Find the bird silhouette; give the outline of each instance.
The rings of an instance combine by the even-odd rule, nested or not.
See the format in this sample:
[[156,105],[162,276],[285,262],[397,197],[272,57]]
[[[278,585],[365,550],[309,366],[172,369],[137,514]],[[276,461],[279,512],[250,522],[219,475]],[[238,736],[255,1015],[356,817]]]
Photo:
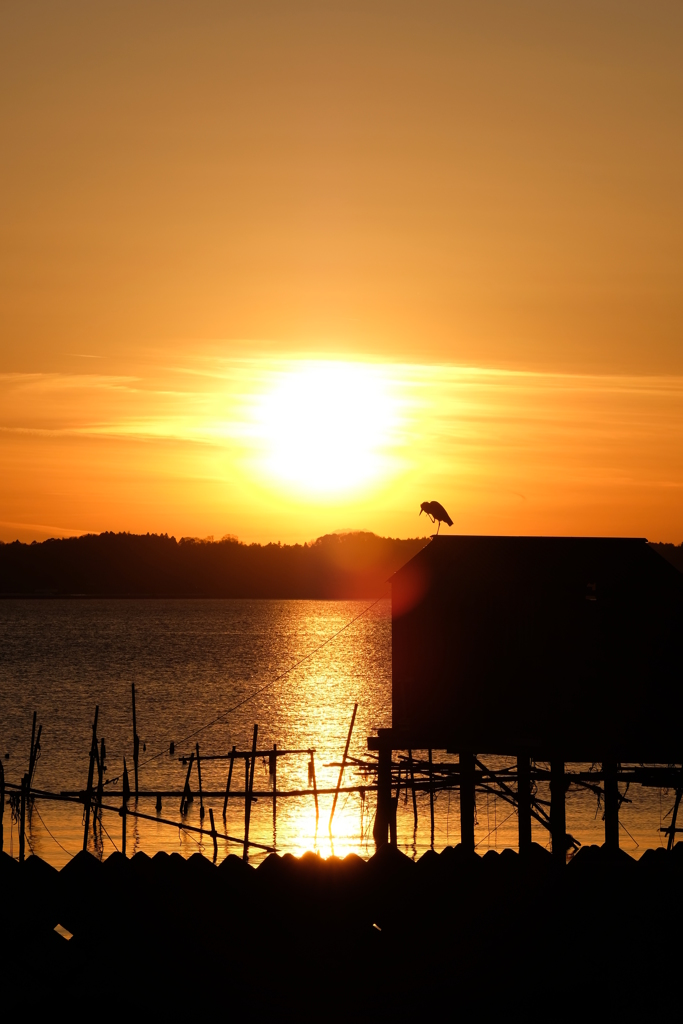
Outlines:
[[426,501],[421,503],[420,516],[424,511],[433,522],[438,522],[437,536],[439,532],[441,522],[446,522],[449,527],[453,525],[453,522],[446,510],[438,501]]

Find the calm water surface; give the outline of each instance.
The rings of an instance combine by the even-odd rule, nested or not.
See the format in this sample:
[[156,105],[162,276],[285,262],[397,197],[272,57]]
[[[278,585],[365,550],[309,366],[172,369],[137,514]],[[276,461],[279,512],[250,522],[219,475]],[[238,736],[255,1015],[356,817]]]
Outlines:
[[[141,749],[140,789],[182,789],[187,768],[177,758],[199,742],[202,755],[250,747],[254,723],[259,723],[259,748],[314,748],[318,787],[335,787],[339,771],[329,763],[341,759],[355,701],[359,706],[349,754],[367,758],[366,738],[378,728],[391,725],[391,622],[389,601],[382,601],[319,650],[320,646],[367,607],[367,602],[220,600],[0,601],[0,748],[7,781],[19,782],[28,764],[33,709],[43,727],[35,785],[48,790],[85,789],[94,707],[99,704],[98,734],[106,741],[108,779],[119,775],[125,755],[132,776],[131,681],[136,683],[138,733],[147,750]],[[312,797],[279,800],[275,823],[271,799],[262,797],[252,807],[251,839],[297,854],[310,850],[342,856],[351,851],[370,857],[373,851],[374,794],[340,796],[331,837],[328,828],[332,796],[321,796],[318,828]],[[37,800],[28,835],[31,850],[59,867],[83,845],[82,807]],[[657,790],[631,790],[622,809],[622,846],[634,856],[661,842],[658,830],[673,799]],[[128,819],[128,850],[213,854],[210,835],[192,835],[161,823]],[[479,851],[516,845],[517,819],[511,807],[498,799],[478,795],[476,838]],[[604,826],[594,796],[570,789],[567,798],[567,829],[583,843],[603,842]],[[399,800],[398,845],[413,857],[431,846],[428,796],[418,795],[419,828],[413,828],[412,800]],[[436,800],[434,843],[436,850],[459,841],[459,805],[456,793],[441,793]],[[278,760],[278,789],[308,788],[307,755]],[[105,856],[121,843],[121,820],[117,813],[104,811],[97,839],[89,838],[92,851]],[[228,762],[206,762],[201,766],[204,790],[224,790]],[[225,830],[238,838],[244,831],[244,800],[230,801]],[[17,830],[6,806],[4,849],[18,856]],[[254,788],[265,791],[272,785],[266,761],[258,760]],[[205,801],[213,809],[218,830],[223,830],[221,797]],[[177,801],[166,798],[161,816],[178,819]],[[244,762],[234,769],[233,789],[244,789]],[[251,696],[313,651],[310,658],[255,696]],[[219,840],[219,859],[242,848]],[[186,821],[199,825],[199,801],[195,798]],[[154,799],[139,799],[139,810],[155,815]],[[363,783],[354,770],[346,770],[345,785]],[[205,724],[244,700],[242,704],[212,727]],[[533,839],[547,845],[547,835],[539,825]],[[175,741],[176,757],[169,756],[169,741]]]

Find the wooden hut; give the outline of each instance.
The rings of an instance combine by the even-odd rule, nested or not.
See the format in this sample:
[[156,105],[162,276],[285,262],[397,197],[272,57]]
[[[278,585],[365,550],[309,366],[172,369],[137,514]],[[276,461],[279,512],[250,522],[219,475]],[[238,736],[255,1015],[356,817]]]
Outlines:
[[[441,749],[460,754],[463,842],[473,845],[473,754],[517,755],[522,789],[530,759],[550,762],[558,777],[551,796],[555,820],[554,847],[564,843],[564,762],[602,762],[605,778],[607,840],[618,844],[616,765],[620,762],[680,763],[683,759],[681,644],[683,640],[683,576],[641,539],[454,536],[438,536],[392,577],[392,727],[373,746],[395,749]],[[520,849],[530,842],[530,824],[520,791]]]

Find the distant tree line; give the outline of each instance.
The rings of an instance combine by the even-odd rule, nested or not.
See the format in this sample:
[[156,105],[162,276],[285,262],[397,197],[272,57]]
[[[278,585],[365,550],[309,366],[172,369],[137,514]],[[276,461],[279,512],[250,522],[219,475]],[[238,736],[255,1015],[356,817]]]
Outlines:
[[218,541],[184,538],[179,541],[167,535],[138,535],[110,532],[67,539],[52,539],[42,542],[0,544],[0,595],[7,596],[57,597],[68,596],[148,597],[295,598],[343,599],[389,596],[388,578],[428,542],[425,537],[406,540],[380,537],[368,532],[326,535],[307,545],[245,544],[232,537]]

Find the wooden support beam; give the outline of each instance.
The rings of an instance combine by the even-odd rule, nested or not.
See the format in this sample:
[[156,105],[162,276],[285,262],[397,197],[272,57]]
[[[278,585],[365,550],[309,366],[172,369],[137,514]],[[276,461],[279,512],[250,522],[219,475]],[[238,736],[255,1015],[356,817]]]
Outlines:
[[95,833],[98,811],[102,803],[104,779],[104,760],[106,751],[104,737],[100,742],[100,753],[98,757],[96,752],[98,775],[98,783],[95,801],[95,806],[93,818],[93,836]]
[[223,808],[223,820],[226,820],[228,802],[230,791],[233,770],[234,762],[235,747],[233,744],[232,752],[230,760],[228,776],[225,793]]
[[475,799],[475,756],[469,752],[460,752],[459,756],[460,768],[460,809],[461,843],[465,851],[469,853],[474,853],[475,848],[474,835]]
[[565,805],[565,780],[564,761],[558,758],[551,760],[550,783],[551,795],[550,821],[552,845],[552,852],[555,863],[559,866],[564,866],[566,862],[566,828]]
[[273,781],[273,826],[275,829],[277,808],[277,744],[274,743],[271,764],[271,773]]
[[245,800],[245,829],[243,858],[246,862],[248,858],[249,834],[251,806],[252,800],[253,784],[257,746],[258,726],[259,725],[255,724],[253,733],[252,754],[250,761],[245,762],[249,769],[249,779],[244,781],[246,785]]
[[132,682],[132,704],[133,726],[133,745],[134,765],[135,799],[138,800],[139,784],[138,774],[139,752],[139,738],[137,732],[136,719],[135,686]]
[[619,792],[618,785],[617,764],[615,760],[603,761],[604,792],[605,809],[604,813],[605,829],[605,846],[610,850],[614,851],[619,849]]
[[523,751],[517,757],[517,781],[518,836],[519,850],[520,854],[528,854],[531,848],[532,839],[531,824],[531,772],[530,759],[527,752]]
[[[679,785],[676,790],[674,806],[672,812],[671,826],[668,830],[664,829],[663,831],[668,831],[667,846],[668,851],[672,851],[675,841],[675,836],[677,832],[682,830],[677,829],[677,816],[683,792],[683,788]],[[0,820],[1,818],[1,809],[0,811]]]
[[97,755],[97,724],[98,720],[99,706],[96,706],[92,732],[88,777],[86,790],[84,820],[83,852],[87,851],[88,834],[90,821],[90,813],[91,809],[93,780],[95,762]]
[[358,704],[356,701],[353,711],[350,725],[346,741],[344,753],[341,764],[337,786],[334,797],[329,822],[329,829],[330,835],[332,830],[332,823],[337,803],[339,790],[341,786],[344,771],[357,711]]

